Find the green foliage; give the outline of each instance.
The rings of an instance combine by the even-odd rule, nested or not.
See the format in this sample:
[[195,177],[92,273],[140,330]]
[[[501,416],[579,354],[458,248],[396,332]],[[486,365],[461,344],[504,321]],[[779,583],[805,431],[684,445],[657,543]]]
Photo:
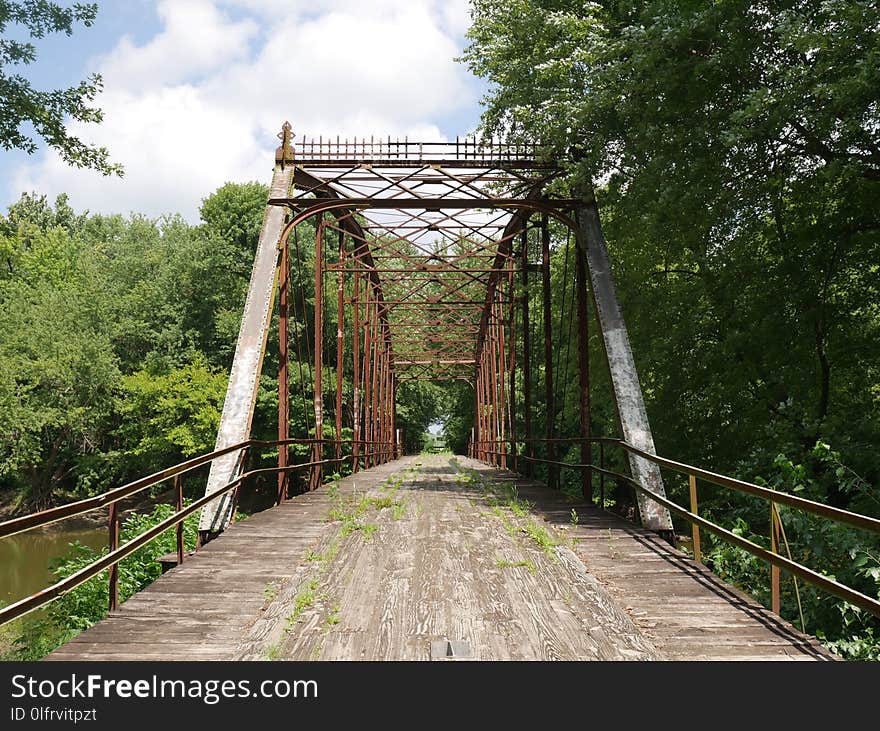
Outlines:
[[208,367],[205,358],[199,354],[192,363],[162,375],[155,375],[143,370],[123,377],[121,397],[117,411],[121,423],[115,434],[129,447],[127,454],[136,460],[140,468],[155,469],[172,459],[189,457],[212,451],[214,445],[227,383],[227,376]]
[[[37,152],[37,144],[22,128],[29,123],[47,144],[58,152],[66,163],[79,167],[94,169],[106,175],[113,174],[122,175],[122,167],[110,162],[107,149],[92,146],[69,134],[66,128],[66,121],[98,123],[104,118],[100,109],[90,106],[103,87],[100,75],[92,74],[76,86],[66,89],[48,91],[36,90],[22,74],[20,68],[36,61],[36,49],[31,40],[21,40],[17,37],[26,34],[29,39],[39,39],[49,34],[62,32],[70,37],[77,22],[89,27],[94,23],[98,10],[97,3],[76,3],[70,8],[47,0],[20,2],[5,0],[0,6],[0,143],[6,150],[19,149],[29,153]],[[17,29],[11,32],[10,26]]]
[[[84,454],[94,451],[108,422],[120,376],[117,362],[102,322],[104,312],[93,288],[77,276],[55,285],[51,280],[53,274],[30,282],[25,279],[0,282],[0,462],[0,480],[21,487],[20,502],[22,508],[42,508],[52,503],[54,492],[65,483],[70,484],[72,474]],[[47,255],[47,269],[57,271]],[[29,278],[35,267],[28,267]]]
[[[867,595],[880,597],[880,537],[783,506],[778,507],[787,540],[779,549],[785,554],[789,549],[793,559]],[[847,657],[861,659],[880,657],[880,645],[877,641],[880,623],[868,613],[800,582],[799,587],[806,631],[816,634],[831,648]],[[813,463],[796,463],[784,455],[779,455],[766,479],[758,478],[758,482],[775,490],[796,494],[811,499],[821,499],[829,492],[824,483],[833,479],[842,493],[865,495],[867,485],[862,479],[842,465],[839,455],[823,443],[818,443],[811,454]],[[707,534],[709,549],[705,554],[707,562],[717,573],[744,588],[767,605],[770,600],[770,575],[768,566],[743,550],[729,545]],[[734,516],[733,532],[769,549],[769,515],[766,502],[744,496],[727,505],[709,504],[708,513],[715,521],[725,524]],[[797,625],[800,621],[793,580],[783,572],[781,597],[782,613]],[[872,490],[867,490],[868,499],[877,499]]]
[[204,200],[200,209],[200,215],[206,227],[217,239],[230,245],[232,249],[240,252],[242,262],[249,270],[257,244],[269,191],[266,185],[256,182],[244,183],[246,184],[226,183]]
[[[22,634],[17,638],[12,656],[2,659],[36,660],[102,619],[106,615],[109,603],[108,571],[104,571],[50,604],[44,614],[37,619],[24,624]],[[176,551],[176,532],[172,527],[119,563],[118,586],[120,603],[147,586],[161,574],[161,567],[157,560],[161,556]],[[57,562],[53,569],[56,581],[70,576],[108,553],[107,547],[99,551],[76,542],[72,544],[69,552]],[[119,545],[123,545],[174,514],[174,507],[160,504],[149,514],[132,513],[123,520]],[[196,546],[198,528],[198,514],[184,520],[184,541],[187,551]]]

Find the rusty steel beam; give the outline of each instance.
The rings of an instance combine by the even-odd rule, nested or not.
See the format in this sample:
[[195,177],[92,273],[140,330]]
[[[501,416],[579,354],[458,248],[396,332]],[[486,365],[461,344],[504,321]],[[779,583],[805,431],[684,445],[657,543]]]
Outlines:
[[353,335],[352,340],[353,382],[353,433],[352,456],[352,471],[356,473],[359,469],[361,429],[360,375],[361,363],[360,345],[361,333],[360,310],[358,303],[360,284],[360,273],[356,270],[353,275]]
[[[335,431],[335,458],[340,460],[342,452],[342,442],[343,375],[344,341],[344,279],[345,273],[340,266],[337,278],[337,336],[336,369]],[[345,258],[345,234],[340,229],[338,241],[338,260],[342,263]]]
[[[315,428],[315,442],[313,443],[311,461],[316,463],[322,460],[323,450],[323,417],[324,413],[323,392],[323,276],[322,270],[324,229],[323,212],[318,219],[315,241],[314,304],[314,349],[313,353],[314,365],[313,389]],[[310,472],[309,481],[309,490],[316,490],[322,482],[323,472],[323,465],[315,464]]]
[[508,263],[508,293],[509,309],[508,318],[510,325],[508,364],[508,381],[509,385],[508,408],[508,416],[510,433],[509,437],[510,441],[511,469],[516,472],[519,468],[516,439],[517,432],[516,415],[516,389],[515,385],[516,377],[516,346],[515,291],[514,266],[512,258]]
[[[545,413],[545,435],[548,440],[546,444],[546,459],[551,462],[556,460],[555,448],[553,440],[555,433],[555,401],[553,363],[552,322],[550,264],[550,237],[548,217],[542,214],[540,227],[541,235],[541,247],[542,257],[541,264],[543,319],[544,351]],[[548,464],[547,471],[548,478],[547,483],[549,488],[554,489],[558,488],[559,468],[553,464]]]
[[[533,211],[544,212],[558,217],[560,211],[576,209],[582,201],[576,199],[553,199],[553,204],[549,205],[536,199],[522,198],[430,198],[422,199],[345,197],[330,208],[410,210],[414,209],[441,212],[445,210],[474,209],[509,209],[513,211]],[[313,208],[317,211],[324,208],[326,204],[316,204],[314,198],[272,197],[269,202],[270,205],[288,207],[306,212]]]
[[[279,258],[278,242],[284,227],[284,210],[269,204],[264,214],[242,318],[215,445],[215,451],[244,441],[249,437],[271,316]],[[199,519],[199,531],[204,538],[222,531],[230,519],[233,507],[232,495],[227,491],[220,497],[204,506]],[[240,452],[232,452],[212,462],[204,494],[209,496],[234,479],[240,464]],[[293,181],[293,167],[280,164],[274,170],[270,198],[286,197]]]
[[532,410],[531,397],[531,351],[529,305],[529,262],[527,221],[524,221],[521,233],[521,265],[520,269],[522,289],[521,302],[523,349],[523,385],[524,407],[523,411],[525,450],[528,458],[525,462],[524,474],[532,477],[533,469],[534,448],[531,417]]
[[[278,441],[283,442],[289,438],[289,275],[290,263],[289,246],[285,245],[282,250],[279,272],[278,296],[279,300],[279,359],[278,382]],[[285,470],[289,463],[289,445],[280,444],[278,454],[278,467],[276,504],[280,504],[288,496],[289,473]]]
[[507,408],[506,396],[507,396],[505,375],[506,371],[505,364],[506,347],[505,332],[503,317],[503,307],[499,300],[496,306],[497,316],[497,345],[498,379],[499,390],[498,395],[499,417],[499,447],[502,469],[507,469],[507,432],[506,428]]
[[372,443],[373,454],[371,458],[371,466],[376,466],[378,463],[378,452],[375,444],[378,440],[378,433],[377,426],[378,418],[379,374],[381,366],[381,353],[379,339],[379,330],[377,319],[373,317],[372,322],[372,344],[373,352],[371,373],[370,404],[370,427],[369,438]]
[[[577,298],[579,397],[579,427],[582,440],[580,447],[580,464],[592,465],[590,406],[589,316],[588,301],[589,295],[587,281],[587,263],[583,247],[575,245],[575,283]],[[592,502],[592,469],[584,468],[581,472],[583,498],[588,502]]]
[[[590,194],[575,211],[577,226],[577,245],[582,248],[587,265],[592,286],[593,303],[602,334],[620,429],[625,441],[650,454],[656,452],[626,327],[618,300],[610,266],[610,262],[595,200]],[[630,452],[629,461],[633,478],[647,491],[666,498],[664,485],[658,465]],[[660,532],[672,532],[671,517],[668,508],[651,500],[645,492],[639,491],[638,502],[641,520],[644,527]]]
[[[372,308],[365,308],[364,327],[364,356],[363,415],[362,440],[368,442],[372,440],[370,424],[371,386],[372,358],[373,354],[372,337]],[[372,449],[365,443],[364,458],[364,468],[371,468]]]

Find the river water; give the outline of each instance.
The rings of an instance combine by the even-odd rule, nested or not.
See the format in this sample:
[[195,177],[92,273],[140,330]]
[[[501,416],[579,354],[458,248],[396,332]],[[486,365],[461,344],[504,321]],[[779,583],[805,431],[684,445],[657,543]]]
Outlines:
[[0,605],[9,604],[45,588],[54,583],[50,566],[52,562],[66,554],[70,549],[70,544],[76,541],[93,548],[99,548],[107,544],[108,537],[106,528],[73,528],[58,525],[0,539]]

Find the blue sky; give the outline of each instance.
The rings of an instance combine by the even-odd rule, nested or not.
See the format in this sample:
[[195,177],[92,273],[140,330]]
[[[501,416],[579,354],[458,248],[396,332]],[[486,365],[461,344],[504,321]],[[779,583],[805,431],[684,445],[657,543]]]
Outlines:
[[343,136],[401,135],[433,141],[471,132],[479,120],[479,101],[486,87],[453,58],[461,53],[468,21],[468,0],[153,0],[103,0],[96,23],[91,28],[77,27],[72,37],[54,36],[38,42],[38,62],[21,70],[40,89],[70,86],[94,71],[103,75],[105,89],[98,102],[106,117],[101,125],[77,125],[72,129],[85,140],[108,147],[114,160],[125,166],[125,179],[113,179],[68,167],[41,143],[37,155],[0,151],[0,211],[26,191],[50,196],[66,191],[76,209],[96,212],[143,213],[152,217],[176,211],[195,222],[200,201],[226,181],[269,180],[276,133],[287,118],[298,134]]

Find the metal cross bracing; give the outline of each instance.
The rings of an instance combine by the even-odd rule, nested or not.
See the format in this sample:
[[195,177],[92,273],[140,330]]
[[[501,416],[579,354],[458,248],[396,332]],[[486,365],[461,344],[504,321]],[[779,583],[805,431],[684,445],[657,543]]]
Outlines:
[[[299,267],[298,227],[309,220],[314,228],[314,339],[306,353],[313,375],[310,489],[320,484],[329,446],[337,463],[344,457],[343,429],[351,428],[351,469],[373,466],[399,454],[395,396],[401,383],[424,380],[463,381],[472,387],[475,405],[469,454],[485,461],[531,473],[535,461],[534,443],[541,441],[551,487],[558,481],[554,442],[554,347],[551,328],[550,223],[553,219],[575,233],[577,312],[576,338],[579,356],[579,421],[583,463],[590,463],[588,298],[592,296],[603,337],[623,434],[648,451],[654,451],[644,405],[610,275],[606,251],[591,197],[566,198],[550,193],[560,168],[535,144],[511,144],[473,139],[438,142],[380,139],[304,138],[296,144],[289,124],[284,123],[275,157],[275,170],[216,445],[219,450],[248,438],[277,281],[279,304],[279,441],[289,440],[290,309],[299,299],[290,289],[291,247]],[[527,288],[540,283],[544,337],[545,439],[535,438],[531,410],[532,369]],[[199,529],[206,538],[224,528],[232,513],[234,497],[227,493],[203,511]],[[230,454],[212,464],[206,495],[228,483],[241,468],[240,455]],[[671,526],[668,510],[640,495],[642,522],[661,531]],[[651,491],[664,495],[660,472],[638,457],[630,461],[633,474]],[[336,353],[329,353],[325,310],[335,288]],[[290,454],[282,446],[279,457],[278,500],[287,495]],[[324,363],[336,368],[336,399],[325,405]],[[517,435],[517,382],[522,383],[524,436]],[[353,389],[347,403],[343,395],[343,370],[351,375]],[[325,408],[333,414],[332,439],[325,430]],[[583,490],[591,493],[592,471],[583,470]]]

